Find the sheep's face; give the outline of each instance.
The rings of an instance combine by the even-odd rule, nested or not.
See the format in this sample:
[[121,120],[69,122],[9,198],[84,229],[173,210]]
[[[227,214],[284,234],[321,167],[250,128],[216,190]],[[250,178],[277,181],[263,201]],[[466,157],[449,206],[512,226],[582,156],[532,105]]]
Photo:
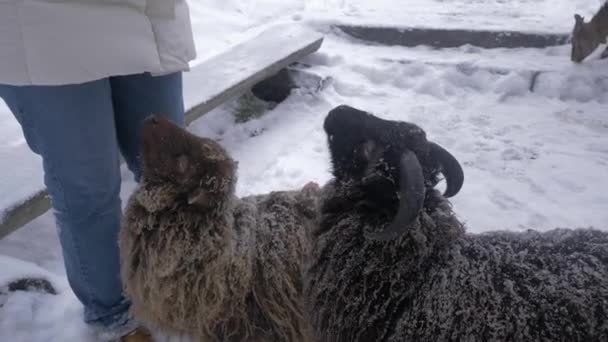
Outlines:
[[[411,123],[383,120],[363,111],[347,106],[342,105],[330,111],[324,122],[324,128],[327,136],[334,176],[338,179],[352,179],[356,181],[369,176],[372,169],[390,178],[395,178],[396,174],[389,175],[385,172],[389,170],[395,170],[388,165],[395,166],[401,153],[406,150],[413,151],[421,160],[425,160],[428,153],[428,145],[425,132],[419,127]],[[383,162],[381,166],[378,162]]]
[[572,32],[571,43],[572,47],[571,52],[571,60],[576,63],[580,63],[594,51],[598,47],[600,43],[605,42],[605,38],[603,38],[593,22],[585,23],[583,17],[575,13],[575,24]]
[[155,117],[151,117],[144,122],[143,132],[142,175],[141,193],[146,194],[144,202],[150,202],[154,199],[155,204],[148,203],[148,207],[153,207],[157,210],[172,205],[185,204],[183,205],[208,207],[219,205],[233,193],[236,180],[236,171],[237,163],[232,160],[224,148],[216,142],[210,139],[196,136],[167,120]]
[[333,169],[336,181],[350,187],[354,186],[363,192],[366,201],[385,209],[396,208],[395,218],[384,231],[369,237],[377,239],[392,239],[399,235],[418,215],[424,203],[426,191],[437,184],[439,172],[446,177],[448,187],[443,196],[450,197],[459,192],[463,182],[463,172],[457,160],[448,152],[440,146],[427,140],[425,132],[419,127],[407,122],[384,120],[366,112],[347,106],[339,106],[330,111],[324,123],[324,128],[327,134]]

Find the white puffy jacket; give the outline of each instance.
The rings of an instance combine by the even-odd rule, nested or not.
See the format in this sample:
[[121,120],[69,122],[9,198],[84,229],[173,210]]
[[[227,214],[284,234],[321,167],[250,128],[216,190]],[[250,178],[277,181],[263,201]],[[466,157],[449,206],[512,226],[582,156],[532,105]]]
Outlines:
[[81,83],[111,76],[150,72],[154,74],[163,74],[188,69],[188,63],[196,56],[188,7],[186,0],[0,0],[0,84],[21,85],[53,85]]

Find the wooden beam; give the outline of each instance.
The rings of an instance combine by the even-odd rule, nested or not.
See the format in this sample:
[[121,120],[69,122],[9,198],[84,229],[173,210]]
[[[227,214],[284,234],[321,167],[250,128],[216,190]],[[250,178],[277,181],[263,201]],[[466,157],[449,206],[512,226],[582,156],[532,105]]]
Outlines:
[[32,197],[13,207],[6,210],[4,217],[0,224],[0,239],[45,213],[50,207],[50,201],[46,190],[41,190]]
[[[266,30],[251,40],[235,46],[227,51],[210,59],[195,67],[191,71],[184,74],[184,99],[187,110],[185,119],[188,125],[208,112],[229,100],[242,94],[259,82],[271,76],[291,64],[316,51],[321,47],[323,37],[318,33],[300,26],[290,25],[279,25]],[[4,237],[48,211],[50,207],[50,201],[46,189],[40,191],[30,198],[5,211],[4,216],[0,218],[0,240]]]
[[[184,75],[186,105],[191,108],[187,116],[191,121],[215,108],[230,99],[242,94],[259,82],[275,74],[287,66],[318,50],[321,46],[324,37],[318,33],[299,26],[287,25],[281,25],[262,33],[247,43],[236,46],[232,49],[209,60],[197,67],[196,71]],[[192,103],[188,103],[188,98],[202,99]]]

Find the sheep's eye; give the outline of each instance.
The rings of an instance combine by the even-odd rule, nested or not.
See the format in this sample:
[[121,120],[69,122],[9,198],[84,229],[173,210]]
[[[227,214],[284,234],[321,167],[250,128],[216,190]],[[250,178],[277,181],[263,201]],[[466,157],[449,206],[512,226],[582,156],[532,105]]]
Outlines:
[[183,173],[185,173],[188,168],[189,164],[188,158],[189,157],[182,155],[177,158],[177,168],[178,172]]

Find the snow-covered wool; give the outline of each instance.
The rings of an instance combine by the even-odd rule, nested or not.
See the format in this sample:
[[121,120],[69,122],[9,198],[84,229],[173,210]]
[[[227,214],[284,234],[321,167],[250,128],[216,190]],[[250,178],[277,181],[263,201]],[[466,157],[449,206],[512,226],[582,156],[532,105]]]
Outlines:
[[[437,154],[422,130],[409,123],[383,120],[354,108],[343,106],[331,111],[325,122],[335,178],[323,189],[320,227],[314,232],[312,259],[307,275],[306,294],[310,302],[313,325],[320,341],[590,341],[608,341],[608,233],[590,229],[557,229],[543,233],[533,231],[467,234],[445,195],[454,195],[460,190],[463,179],[460,167],[445,153]],[[445,174],[448,184],[447,194],[442,194],[433,188],[440,172]],[[423,180],[424,185],[410,183]],[[422,189],[422,194],[411,193]]]
[[301,191],[276,192],[239,199],[234,194],[237,164],[219,144],[210,139],[198,137],[164,120],[151,118],[144,124],[143,161],[143,181],[130,199],[120,235],[122,274],[127,294],[133,302],[132,311],[134,317],[170,333],[187,333],[198,341],[310,341],[310,330],[304,304],[302,300],[304,259],[310,250],[310,233],[316,221],[316,200],[319,188],[313,182]]

